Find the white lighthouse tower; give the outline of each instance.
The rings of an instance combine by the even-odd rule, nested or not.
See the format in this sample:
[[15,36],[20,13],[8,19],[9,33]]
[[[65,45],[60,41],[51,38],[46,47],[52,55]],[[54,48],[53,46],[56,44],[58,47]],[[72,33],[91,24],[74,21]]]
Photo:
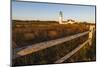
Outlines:
[[63,24],[63,14],[61,10],[59,13],[59,24]]

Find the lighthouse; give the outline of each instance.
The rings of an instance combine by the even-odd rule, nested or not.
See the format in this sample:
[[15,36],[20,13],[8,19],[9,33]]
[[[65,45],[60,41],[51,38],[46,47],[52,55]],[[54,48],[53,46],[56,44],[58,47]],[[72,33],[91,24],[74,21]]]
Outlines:
[[63,14],[61,10],[59,13],[59,24],[62,24],[63,22]]

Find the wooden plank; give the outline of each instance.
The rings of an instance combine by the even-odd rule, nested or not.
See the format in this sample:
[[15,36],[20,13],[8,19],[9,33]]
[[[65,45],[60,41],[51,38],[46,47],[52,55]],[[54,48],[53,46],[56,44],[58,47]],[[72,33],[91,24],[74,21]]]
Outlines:
[[68,59],[69,58],[78,51],[85,45],[88,43],[89,43],[90,39],[89,39],[84,42],[84,43],[80,45],[76,48],[63,57],[60,59],[54,62],[55,63],[61,63]]
[[32,46],[28,46],[25,48],[20,50],[18,49],[14,50],[14,52],[15,50],[14,55],[15,53],[14,58],[22,56],[36,52],[50,47],[60,44],[64,42],[69,41],[71,40],[79,37],[85,35],[89,33],[89,31],[85,31],[87,32],[79,33],[74,35],[61,38],[54,40],[44,42],[31,45]]

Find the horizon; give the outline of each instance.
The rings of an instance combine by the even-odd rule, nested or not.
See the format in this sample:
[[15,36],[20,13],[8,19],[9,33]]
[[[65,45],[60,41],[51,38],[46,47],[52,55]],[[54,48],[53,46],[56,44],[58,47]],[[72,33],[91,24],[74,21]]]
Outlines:
[[12,19],[14,20],[18,19],[16,20],[37,20],[46,21],[44,20],[53,21],[58,21],[59,15],[59,11],[62,11],[63,13],[63,21],[67,21],[65,20],[70,19],[77,21],[81,21],[79,22],[85,21],[91,23],[89,22],[94,23],[95,23],[95,6],[77,5],[65,4],[67,5],[63,4],[59,4],[47,3],[43,3],[37,2],[39,3],[33,2],[26,2],[12,1]]

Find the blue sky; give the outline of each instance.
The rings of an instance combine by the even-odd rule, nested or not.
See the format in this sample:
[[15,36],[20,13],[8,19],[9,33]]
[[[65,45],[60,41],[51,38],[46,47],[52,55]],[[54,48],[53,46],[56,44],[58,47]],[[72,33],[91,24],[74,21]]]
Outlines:
[[62,11],[63,13],[64,20],[71,19],[78,21],[84,21],[91,22],[95,22],[95,6],[83,6],[75,5],[71,5],[65,4],[67,5],[63,4],[56,4],[42,3],[27,2],[25,2],[13,1],[12,4],[12,17],[13,19],[28,20],[56,20],[57,22],[59,15],[59,11]]

